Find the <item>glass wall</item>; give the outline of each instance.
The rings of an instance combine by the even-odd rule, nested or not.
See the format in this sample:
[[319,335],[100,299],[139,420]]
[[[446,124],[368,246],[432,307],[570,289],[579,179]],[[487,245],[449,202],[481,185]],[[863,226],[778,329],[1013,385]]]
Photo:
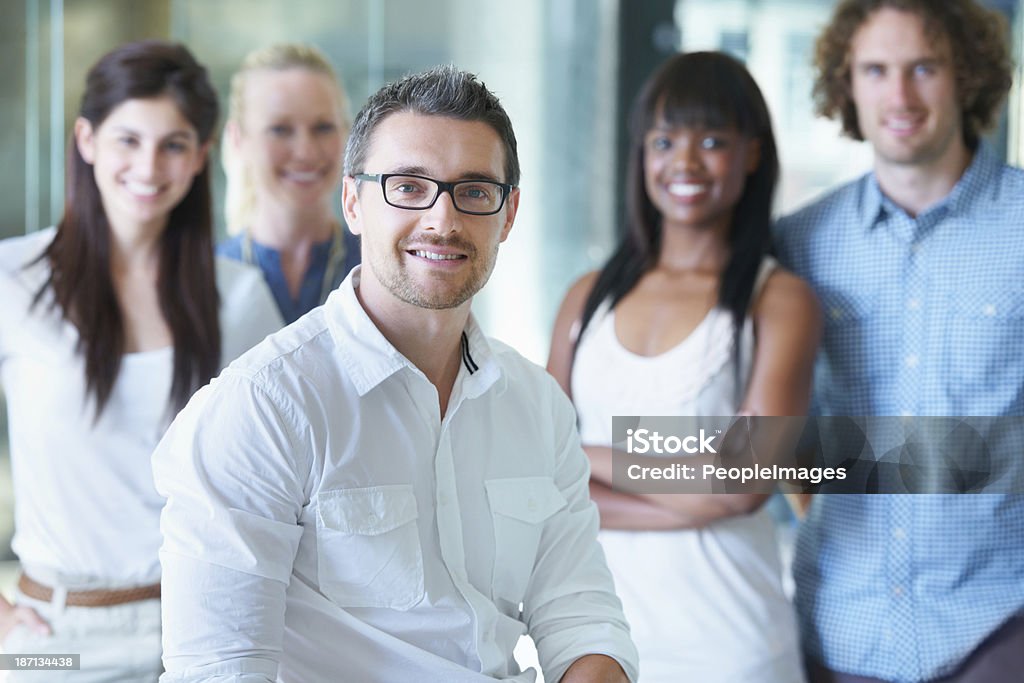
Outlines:
[[1014,47],[1014,59],[1016,67],[1014,85],[1010,96],[1009,117],[1009,125],[1008,160],[1015,165],[1024,167],[1024,86],[1022,82],[1024,78],[1024,12],[1018,7],[1016,13],[1016,19],[1013,25]]
[[840,182],[861,174],[869,167],[871,156],[868,147],[840,137],[838,124],[814,116],[811,98],[813,44],[820,27],[827,21],[834,3],[817,0],[781,0],[758,2],[747,0],[679,0],[676,13],[681,32],[681,49],[686,50],[709,49],[727,51],[745,62],[760,86],[772,113],[783,172],[776,210],[782,214]]
[[[704,49],[727,51],[745,62],[760,86],[772,112],[783,172],[775,210],[780,214],[787,213],[839,183],[861,175],[871,167],[870,147],[841,136],[839,123],[815,117],[811,97],[813,48],[816,37],[829,18],[837,0],[677,0],[676,21],[680,31],[680,48],[685,51]],[[1010,108],[1010,118],[1019,132],[1023,103],[1018,78]],[[1005,121],[989,138],[999,154],[1007,151],[1007,126]],[[1004,13],[1013,22],[1017,2],[1013,0],[982,0],[988,5]],[[1021,65],[1021,17],[1017,17],[1015,36],[1017,64]],[[1024,158],[1020,133],[1015,144],[1018,163]]]
[[[151,0],[7,0],[2,48],[6,57],[0,113],[11,128],[25,134],[6,136],[0,147],[4,168],[20,171],[0,174],[4,198],[0,236],[47,226],[59,218],[66,141],[87,67],[114,44],[145,37],[170,37],[186,42],[210,69],[217,88],[226,96],[231,73],[248,50],[279,40],[309,41],[321,47],[339,68],[355,109],[381,84],[404,73],[446,61],[476,72],[502,97],[516,125],[523,166],[523,200],[518,224],[504,248],[491,284],[478,299],[475,310],[488,330],[542,363],[556,306],[569,282],[605,258],[618,230],[617,141],[624,132],[623,115],[616,105],[618,56],[645,42],[665,42],[665,35],[619,37],[620,0],[525,0],[514,6],[458,0],[424,3],[413,0],[305,0],[300,5],[286,0]],[[812,115],[810,58],[815,36],[835,3],[815,0],[677,0],[674,17],[680,49],[725,49],[748,61],[773,110],[784,172],[777,210],[785,212],[840,181],[865,171],[871,160],[867,147],[839,137],[837,125]],[[1021,99],[1019,88],[1012,99],[1009,154],[1018,155]],[[219,226],[223,178],[218,166],[215,178]],[[989,0],[1007,12],[1014,0]]]
[[484,328],[541,363],[546,357],[548,334],[557,303],[573,275],[591,267],[605,254],[614,230],[613,198],[608,190],[614,171],[615,18],[618,4],[610,0],[568,0],[519,2],[511,12],[507,4],[457,0],[424,3],[413,0],[305,0],[297,13],[294,3],[277,0],[177,0],[171,4],[173,36],[189,44],[211,71],[219,90],[226,95],[230,74],[249,50],[275,41],[294,40],[313,42],[331,57],[348,89],[354,111],[381,85],[402,75],[440,63],[451,63],[476,73],[500,96],[515,125],[522,166],[522,202],[515,228],[504,245],[490,284],[474,304]]

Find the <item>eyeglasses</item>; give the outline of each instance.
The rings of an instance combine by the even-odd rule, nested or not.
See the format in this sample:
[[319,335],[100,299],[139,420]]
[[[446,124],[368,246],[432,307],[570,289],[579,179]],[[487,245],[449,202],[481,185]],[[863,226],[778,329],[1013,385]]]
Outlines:
[[432,207],[443,192],[449,192],[455,209],[466,214],[483,216],[496,214],[500,211],[513,186],[488,180],[467,180],[452,182],[445,182],[422,176],[405,174],[355,174],[355,180],[379,182],[386,203],[397,208],[411,210],[424,210]]

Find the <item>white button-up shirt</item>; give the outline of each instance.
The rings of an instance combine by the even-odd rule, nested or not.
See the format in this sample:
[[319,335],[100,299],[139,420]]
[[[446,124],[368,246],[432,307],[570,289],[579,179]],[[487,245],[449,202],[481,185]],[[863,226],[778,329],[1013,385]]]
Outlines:
[[520,674],[511,652],[523,632],[533,636],[546,679],[557,682],[575,659],[593,652],[614,657],[634,681],[637,675],[637,656],[596,537],[599,516],[588,495],[588,463],[579,445],[573,409],[552,378],[506,346],[486,339],[471,318],[462,338],[462,366],[443,420],[434,385],[384,338],[357,301],[358,268],[325,304],[244,356],[211,385],[199,392],[177,419],[153,457],[158,489],[168,500],[162,515],[165,681],[436,681],[533,680],[533,671]]

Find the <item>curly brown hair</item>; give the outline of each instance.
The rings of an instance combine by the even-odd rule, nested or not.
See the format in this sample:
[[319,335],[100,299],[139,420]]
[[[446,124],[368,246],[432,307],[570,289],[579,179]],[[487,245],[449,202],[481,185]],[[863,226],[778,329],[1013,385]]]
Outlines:
[[933,40],[945,35],[951,45],[957,93],[961,106],[964,141],[971,148],[975,147],[981,133],[992,126],[1012,82],[1012,64],[1009,52],[1007,25],[1002,15],[969,0],[844,0],[837,6],[830,22],[817,40],[814,59],[817,75],[813,90],[816,113],[826,118],[840,118],[844,134],[858,141],[864,140],[858,121],[851,88],[850,43],[856,32],[876,10],[887,8],[914,13],[922,17],[927,35]]

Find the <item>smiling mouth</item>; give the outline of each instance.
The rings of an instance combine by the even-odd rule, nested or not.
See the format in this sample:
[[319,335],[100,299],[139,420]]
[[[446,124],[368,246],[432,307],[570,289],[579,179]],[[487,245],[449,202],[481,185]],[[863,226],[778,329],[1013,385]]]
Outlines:
[[707,184],[674,182],[668,184],[667,189],[669,194],[679,197],[687,198],[695,196],[707,191],[708,187]]
[[133,181],[125,181],[124,184],[125,188],[132,194],[142,197],[154,197],[160,190],[159,186]]
[[461,260],[467,258],[464,254],[444,254],[423,250],[410,250],[406,252],[412,255],[430,260],[439,261],[450,261]]
[[901,117],[899,118],[890,118],[885,121],[885,127],[892,132],[899,134],[911,132],[915,130],[922,125],[922,118],[909,118]]
[[284,173],[286,179],[287,179],[302,183],[310,183],[319,180],[322,176],[321,172],[317,171],[300,172],[293,171]]

